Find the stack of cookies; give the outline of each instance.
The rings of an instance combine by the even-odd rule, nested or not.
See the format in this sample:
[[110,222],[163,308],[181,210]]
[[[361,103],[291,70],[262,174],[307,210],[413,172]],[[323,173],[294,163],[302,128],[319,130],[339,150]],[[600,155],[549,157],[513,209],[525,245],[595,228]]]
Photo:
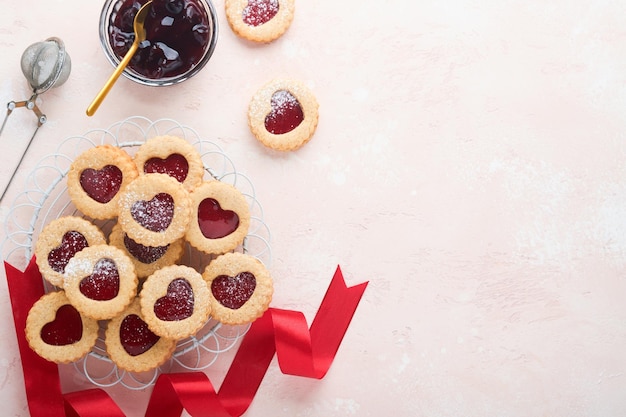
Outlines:
[[[192,336],[201,329],[210,317],[225,324],[246,324],[261,316],[269,306],[273,292],[272,278],[263,264],[255,258],[239,251],[248,232],[250,221],[249,207],[244,195],[236,188],[211,177],[205,178],[205,167],[197,150],[184,139],[172,136],[159,136],[147,140],[132,156],[123,149],[108,145],[97,146],[82,153],[73,161],[67,176],[67,189],[71,200],[83,216],[65,216],[51,222],[44,227],[35,244],[36,262],[43,277],[56,287],[56,291],[46,294],[32,307],[27,320],[26,336],[32,349],[46,359],[59,363],[76,361],[88,353],[96,343],[99,325],[106,324],[105,343],[108,355],[119,368],[133,372],[147,371],[161,365],[172,355],[178,340]],[[199,269],[183,264],[184,253],[192,248],[209,260]],[[115,222],[107,236],[92,220]]]

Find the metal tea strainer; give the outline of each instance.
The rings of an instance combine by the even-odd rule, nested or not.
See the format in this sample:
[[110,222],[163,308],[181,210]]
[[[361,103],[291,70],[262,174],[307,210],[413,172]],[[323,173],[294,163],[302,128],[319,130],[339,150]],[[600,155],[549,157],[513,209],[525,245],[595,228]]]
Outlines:
[[7,121],[14,109],[23,107],[34,112],[37,118],[37,125],[0,198],[2,201],[38,130],[47,121],[46,117],[35,103],[38,96],[51,88],[60,86],[68,79],[71,69],[71,60],[65,49],[63,41],[53,36],[44,41],[31,44],[23,53],[21,59],[21,70],[32,89],[33,93],[29,99],[21,101],[10,101],[7,105],[7,112],[0,128],[0,136],[3,131]]

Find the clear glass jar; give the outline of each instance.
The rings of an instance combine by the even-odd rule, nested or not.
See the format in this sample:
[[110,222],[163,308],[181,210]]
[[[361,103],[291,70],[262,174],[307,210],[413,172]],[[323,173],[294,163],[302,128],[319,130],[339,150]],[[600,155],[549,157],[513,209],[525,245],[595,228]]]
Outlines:
[[[175,84],[186,80],[198,73],[204,67],[211,57],[214,51],[217,42],[218,34],[218,23],[216,13],[213,5],[210,0],[194,0],[202,8],[203,8],[207,18],[208,24],[208,38],[202,54],[200,58],[196,63],[183,73],[173,76],[165,76],[157,78],[150,78],[149,76],[139,73],[129,66],[122,73],[125,77],[141,84],[151,86],[166,86]],[[117,56],[111,43],[109,30],[116,15],[126,0],[106,0],[101,13],[99,25],[99,33],[101,44],[107,59],[115,68],[119,63],[122,58]],[[146,1],[141,1],[142,5]]]

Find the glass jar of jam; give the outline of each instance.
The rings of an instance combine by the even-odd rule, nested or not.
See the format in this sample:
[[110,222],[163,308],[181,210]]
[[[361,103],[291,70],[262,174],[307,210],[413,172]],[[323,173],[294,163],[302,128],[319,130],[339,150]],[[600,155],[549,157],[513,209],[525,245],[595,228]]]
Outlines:
[[[141,45],[122,74],[128,78],[144,85],[157,86],[171,85],[185,80],[193,76],[205,66],[213,53],[217,41],[218,25],[215,10],[210,0],[153,0],[150,11],[145,21],[146,39]],[[130,47],[134,39],[133,20],[138,10],[148,0],[106,0],[100,18],[100,40],[106,56],[113,66],[117,66]]]

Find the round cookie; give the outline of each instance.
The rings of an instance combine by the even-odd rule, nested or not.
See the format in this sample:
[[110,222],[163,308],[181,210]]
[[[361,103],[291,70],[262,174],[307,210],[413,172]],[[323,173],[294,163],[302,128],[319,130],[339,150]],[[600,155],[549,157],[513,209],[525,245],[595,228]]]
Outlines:
[[175,136],[158,136],[148,140],[139,147],[134,157],[134,161],[140,173],[162,173],[167,174],[178,180],[189,191],[193,190],[202,180],[204,173],[204,166],[200,154],[190,143],[183,139]]
[[66,265],[75,254],[86,247],[106,243],[105,236],[98,227],[83,218],[71,216],[65,216],[54,220],[47,224],[39,235],[35,244],[35,250],[36,262],[43,277],[52,284],[58,287],[62,287]]
[[210,290],[212,317],[222,323],[234,325],[249,323],[262,316],[269,306],[273,293],[273,281],[267,269],[257,258],[241,253],[227,253],[218,257],[209,264],[205,269],[203,276]]
[[166,174],[156,173],[148,175],[142,175],[132,181],[120,195],[118,221],[124,231],[132,240],[146,246],[164,246],[181,238],[185,235],[190,217],[190,203],[189,194],[177,180]]
[[182,265],[173,265],[157,271],[146,279],[140,293],[141,312],[150,330],[159,336],[179,340],[195,334],[207,321],[211,312],[209,300],[209,291],[201,275],[193,268]]
[[92,349],[96,342],[99,328],[97,321],[83,315],[71,305],[63,290],[43,295],[32,307],[27,315],[25,334],[27,340],[31,348],[40,356],[47,360],[58,363],[67,363],[75,361],[83,357]]
[[225,9],[227,20],[232,30],[239,36],[245,39],[256,42],[270,42],[282,36],[289,27],[293,19],[295,8],[294,6],[295,0],[225,0]]
[[252,133],[261,143],[270,148],[280,151],[292,151],[298,149],[310,140],[317,127],[319,116],[318,111],[319,105],[311,90],[302,83],[294,80],[275,79],[261,87],[254,95],[249,103],[248,114],[248,124]]
[[248,231],[250,222],[250,213],[247,201],[241,192],[232,185],[218,181],[205,181],[190,194],[192,211],[190,221],[186,236],[187,241],[198,250],[211,254],[222,254],[232,250],[242,243]]
[[176,348],[176,341],[158,336],[149,329],[141,313],[139,298],[136,298],[123,313],[109,321],[105,334],[105,343],[107,352],[110,358],[119,368],[132,372],[144,372],[155,368],[166,362]]
[[160,268],[174,264],[180,260],[184,251],[184,239],[179,239],[169,244],[155,247],[146,246],[136,242],[129,237],[122,229],[119,223],[114,225],[109,236],[109,244],[114,246],[124,251],[129,257],[133,263],[138,278],[145,278]]
[[73,257],[67,265],[64,281],[64,289],[69,300],[83,315],[99,320],[105,320],[114,317],[122,312],[130,303],[136,295],[138,282],[132,261],[122,250],[110,245],[96,245],[84,249]]
[[117,201],[121,192],[138,174],[136,166],[129,155],[122,149],[109,145],[100,145],[81,153],[72,163],[67,175],[67,183],[68,193],[72,201],[79,210],[86,215],[95,219],[109,219],[117,216]]

